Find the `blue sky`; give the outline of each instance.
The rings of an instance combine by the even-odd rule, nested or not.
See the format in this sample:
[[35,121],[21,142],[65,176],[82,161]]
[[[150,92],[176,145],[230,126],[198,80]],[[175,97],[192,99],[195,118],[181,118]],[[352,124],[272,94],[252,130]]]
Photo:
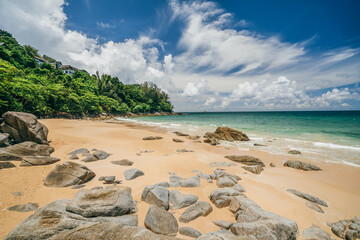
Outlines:
[[327,0],[280,1],[252,0],[231,1],[131,0],[124,1],[68,0],[29,1],[21,0],[0,0],[0,27],[10,32],[23,44],[30,44],[39,49],[40,53],[46,54],[93,73],[97,70],[101,72],[117,76],[125,83],[152,81],[168,92],[177,111],[198,111],[323,110],[360,109],[360,2],[356,0],[339,1]]

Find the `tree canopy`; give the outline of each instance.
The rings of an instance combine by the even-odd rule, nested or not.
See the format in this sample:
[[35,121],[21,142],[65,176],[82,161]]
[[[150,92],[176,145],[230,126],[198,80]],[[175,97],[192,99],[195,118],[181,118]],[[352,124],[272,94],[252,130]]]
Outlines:
[[[65,74],[48,63],[44,63],[39,67],[32,56],[40,57],[36,49],[28,45],[22,46],[14,39],[10,33],[0,30],[0,43],[4,43],[0,46],[0,113],[8,111],[18,111],[29,112],[39,116],[52,116],[63,112],[71,114],[84,115],[96,115],[104,112],[108,113],[121,114],[129,112],[138,113],[172,112],[173,108],[168,95],[154,84],[146,82],[142,84],[125,84],[120,81],[118,77],[98,73],[91,75],[84,70],[78,70],[71,76]],[[43,58],[49,61],[50,57],[44,55]]]

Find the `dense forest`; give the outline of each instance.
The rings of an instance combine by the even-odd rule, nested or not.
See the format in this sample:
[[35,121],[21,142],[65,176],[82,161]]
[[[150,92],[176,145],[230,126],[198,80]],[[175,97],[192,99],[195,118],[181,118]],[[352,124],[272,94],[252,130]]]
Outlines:
[[47,117],[54,116],[64,113],[81,116],[88,115],[97,115],[101,113],[125,114],[129,112],[138,113],[171,112],[174,110],[167,94],[156,86],[155,84],[146,82],[142,84],[125,84],[120,81],[119,78],[104,74],[100,75],[98,72],[92,76],[84,70],[77,70],[71,76],[64,73],[51,64],[52,59],[44,55],[42,58],[47,61],[39,66],[34,57],[40,57],[37,50],[30,46],[22,46],[14,39],[10,33],[0,30],[0,114],[9,111],[18,111],[29,112],[41,117]]

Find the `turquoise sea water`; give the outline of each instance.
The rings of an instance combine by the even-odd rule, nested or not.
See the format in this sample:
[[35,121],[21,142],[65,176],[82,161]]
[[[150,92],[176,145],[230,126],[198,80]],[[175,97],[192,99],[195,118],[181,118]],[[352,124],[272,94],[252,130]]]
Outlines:
[[[170,131],[179,130],[192,134],[197,134],[202,135],[207,131],[213,131],[219,126],[227,126],[241,130],[250,136],[251,142],[230,143],[242,149],[258,149],[279,154],[287,154],[288,149],[295,149],[299,150],[304,154],[298,158],[309,158],[321,161],[341,162],[360,167],[360,111],[325,111],[317,112],[244,112],[186,113],[185,115],[169,116],[144,117],[132,119],[118,119],[122,121],[134,121],[143,124],[166,128]],[[264,147],[253,147],[254,143],[268,145]]]

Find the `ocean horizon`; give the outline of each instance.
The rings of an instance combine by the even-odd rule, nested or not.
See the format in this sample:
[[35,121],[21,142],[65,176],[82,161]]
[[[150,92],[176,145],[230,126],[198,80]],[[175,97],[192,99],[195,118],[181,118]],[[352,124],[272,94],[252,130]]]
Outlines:
[[[236,147],[242,150],[248,150],[255,149],[271,153],[280,154],[286,154],[290,150],[298,150],[303,153],[297,157],[300,159],[305,158],[320,161],[349,164],[360,168],[360,110],[351,110],[349,111],[275,111],[233,112],[184,112],[184,115],[141,117],[128,119],[124,118],[117,118],[117,120],[130,122],[168,129],[169,132],[174,131],[182,131],[190,134],[203,136],[206,131],[213,132],[218,126],[228,126],[242,131],[248,135],[251,141],[247,142],[223,142],[222,144]],[[258,144],[266,146],[254,146],[254,143]]]

